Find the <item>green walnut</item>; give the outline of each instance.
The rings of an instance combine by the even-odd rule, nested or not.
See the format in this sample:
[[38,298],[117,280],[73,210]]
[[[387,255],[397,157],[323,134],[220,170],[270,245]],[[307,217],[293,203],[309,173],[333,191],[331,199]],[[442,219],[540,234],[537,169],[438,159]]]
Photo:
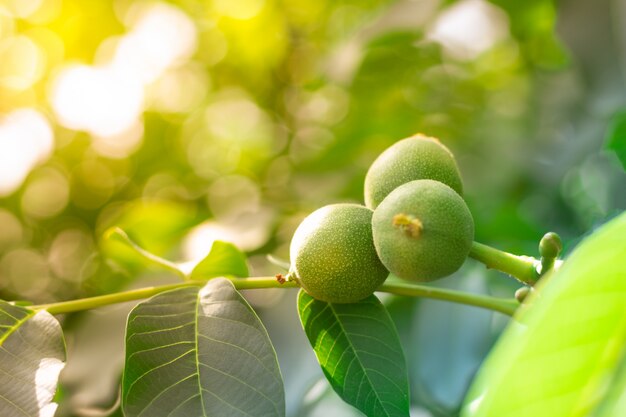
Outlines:
[[437,139],[418,134],[399,141],[384,151],[373,163],[367,173],[365,180],[365,202],[367,207],[375,209],[388,194],[401,185],[414,180],[425,179],[432,179],[443,183],[449,186],[461,196],[463,191],[461,176],[453,155],[447,147],[440,143]]
[[371,223],[372,219],[372,211],[364,206],[353,204],[334,204],[320,208],[304,219],[297,229],[293,237],[290,248],[291,268],[289,276],[297,281],[306,292],[316,299],[333,303],[347,303],[356,302],[372,294],[387,278],[388,272],[378,258],[373,242]]
[[472,216],[464,200],[450,187],[440,182],[432,180],[415,180],[402,185],[389,194],[380,204],[374,212],[372,224],[374,243],[380,259],[387,269],[400,278],[411,281],[426,282],[447,276],[458,270],[468,256],[474,237],[474,224]]

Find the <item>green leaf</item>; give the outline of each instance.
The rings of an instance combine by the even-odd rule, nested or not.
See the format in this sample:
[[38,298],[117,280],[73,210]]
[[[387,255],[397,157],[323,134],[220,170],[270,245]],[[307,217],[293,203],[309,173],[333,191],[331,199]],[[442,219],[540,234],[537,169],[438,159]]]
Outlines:
[[202,288],[188,287],[162,293],[136,306],[129,315],[126,333],[126,360],[122,386],[122,407],[126,417],[243,416],[285,416],[284,388],[275,353],[266,331],[256,314],[228,279],[216,278]]
[[626,242],[626,212],[599,229],[579,245],[556,273],[541,280],[538,290],[528,301],[528,307],[522,308],[511,322],[479,373],[465,401],[462,416],[541,417],[569,417],[586,416],[597,407],[609,389],[608,381],[615,380],[617,371],[626,358]]
[[609,390],[601,402],[596,409],[592,416],[595,417],[614,417],[622,415],[626,407],[626,357],[623,357],[620,365],[613,380],[611,381]]
[[197,214],[195,205],[165,200],[151,200],[141,199],[124,203],[111,209],[100,218],[104,219],[97,226],[98,233],[115,226],[122,228],[131,236],[135,237],[137,244],[149,252],[162,256],[168,253],[173,246],[178,243],[190,227],[191,227],[204,219]]
[[409,395],[407,367],[396,329],[387,311],[377,298],[373,295],[357,303],[347,304],[332,304],[316,300],[301,290],[298,299],[298,309],[303,328],[314,350],[323,371],[334,390],[348,403],[354,406],[369,416],[409,416]]
[[626,111],[622,111],[614,116],[607,131],[605,141],[606,148],[615,152],[622,165],[622,168],[626,170]]
[[196,265],[191,273],[191,279],[207,279],[217,277],[247,277],[249,274],[247,262],[245,254],[240,251],[236,246],[231,243],[222,241],[214,241],[211,247],[209,254]]
[[155,267],[169,271],[183,278],[186,275],[180,270],[176,264],[153,254],[140,247],[119,227],[112,227],[103,234],[100,245],[103,253],[106,257],[115,261],[126,267],[136,270],[140,268]]
[[57,406],[52,400],[56,390],[59,375],[65,364],[65,345],[61,327],[57,320],[46,311],[35,311],[0,301],[0,415],[4,417],[53,417]]

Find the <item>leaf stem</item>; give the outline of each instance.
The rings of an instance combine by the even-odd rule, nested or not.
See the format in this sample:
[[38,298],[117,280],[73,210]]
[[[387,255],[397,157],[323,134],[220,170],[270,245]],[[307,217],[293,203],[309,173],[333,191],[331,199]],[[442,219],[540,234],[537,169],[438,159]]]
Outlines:
[[[46,310],[52,314],[62,314],[91,309],[113,304],[148,298],[160,293],[171,290],[187,287],[206,285],[206,281],[199,280],[159,286],[148,287],[104,295],[80,299],[47,304],[29,306],[30,309],[39,310]],[[289,287],[297,287],[296,282],[288,282],[281,284],[277,281],[275,277],[256,277],[254,278],[232,278],[231,281],[237,289],[251,289],[266,288]]]
[[[505,299],[415,284],[396,282],[389,282],[382,285],[378,291],[406,296],[432,298],[480,307],[498,311],[505,314],[512,315],[520,304],[514,299]],[[105,295],[55,303],[29,306],[34,310],[46,310],[52,314],[62,314],[97,308],[108,305],[147,298],[166,291],[185,287],[206,285],[206,281],[189,281],[180,283],[160,286],[148,287]],[[298,288],[296,281],[286,282],[282,284],[277,281],[275,277],[254,277],[250,278],[230,278],[236,289],[289,288]]]
[[518,256],[477,242],[473,242],[468,256],[484,264],[488,268],[495,269],[510,275],[525,284],[531,286],[535,284],[539,278],[539,274],[537,270],[538,260],[532,257],[524,256]]

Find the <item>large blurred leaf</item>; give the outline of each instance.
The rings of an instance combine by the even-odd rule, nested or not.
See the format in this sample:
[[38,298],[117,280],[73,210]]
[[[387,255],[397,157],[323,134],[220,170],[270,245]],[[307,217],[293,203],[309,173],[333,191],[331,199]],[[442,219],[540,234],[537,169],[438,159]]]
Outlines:
[[580,244],[557,273],[548,277],[535,296],[530,299],[528,308],[523,309],[511,323],[488,358],[465,401],[463,416],[540,417],[567,417],[586,416],[597,406],[607,392],[609,385],[626,354],[626,261],[626,212],[605,225]]
[[62,330],[57,320],[45,311],[36,312],[0,301],[0,416],[5,417],[52,417],[57,407],[52,401],[57,385],[58,377],[65,364],[65,347]]
[[143,416],[157,417],[210,416],[285,416],[284,388],[275,353],[265,329],[253,310],[228,280],[219,278],[210,281],[204,288],[189,287],[162,293],[139,305],[129,314],[126,338],[126,361],[122,387],[122,405],[126,417]]
[[203,259],[195,266],[190,275],[192,279],[205,279],[223,276],[246,277],[249,275],[248,267],[245,255],[232,243],[220,241],[214,241],[207,256]]
[[624,414],[626,407],[626,356],[623,357],[620,365],[615,377],[612,381],[608,392],[596,409],[592,417],[618,417]]
[[357,303],[347,304],[332,304],[316,300],[301,290],[298,299],[298,309],[302,324],[324,373],[335,391],[348,403],[370,416],[409,416],[409,395],[407,370],[405,360],[396,329],[387,311],[377,298],[373,295]]

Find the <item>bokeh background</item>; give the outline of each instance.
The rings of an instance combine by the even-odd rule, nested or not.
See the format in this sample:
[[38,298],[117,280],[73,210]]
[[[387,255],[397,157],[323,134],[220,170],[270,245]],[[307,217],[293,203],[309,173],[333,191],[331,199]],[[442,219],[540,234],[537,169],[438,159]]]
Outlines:
[[[194,262],[206,254],[215,238],[233,242],[248,253],[254,276],[283,272],[266,260],[266,253],[287,259],[290,237],[303,216],[326,203],[362,202],[363,180],[369,164],[391,143],[419,131],[440,138],[455,154],[463,174],[467,200],[476,220],[476,240],[519,254],[536,255],[538,239],[549,229],[560,233],[569,249],[585,234],[626,207],[626,176],[619,158],[626,161],[626,2],[622,0],[492,0],[368,0],[364,1],[236,0],[133,1],[129,0],[0,0],[0,299],[42,303],[101,294],[144,285],[174,281],[175,277],[110,262],[98,250],[102,231],[117,224],[146,249],[178,262]],[[504,316],[468,307],[383,296],[397,323],[411,369],[413,416],[454,416],[474,372],[506,322]],[[59,416],[120,416],[117,401],[123,354],[123,326],[130,304],[62,317],[70,358],[61,380]],[[286,385],[289,416],[359,415],[330,391],[300,328],[292,290],[264,290],[245,294],[261,315],[275,344]],[[512,297],[517,283],[470,261],[459,273],[437,285]]]

